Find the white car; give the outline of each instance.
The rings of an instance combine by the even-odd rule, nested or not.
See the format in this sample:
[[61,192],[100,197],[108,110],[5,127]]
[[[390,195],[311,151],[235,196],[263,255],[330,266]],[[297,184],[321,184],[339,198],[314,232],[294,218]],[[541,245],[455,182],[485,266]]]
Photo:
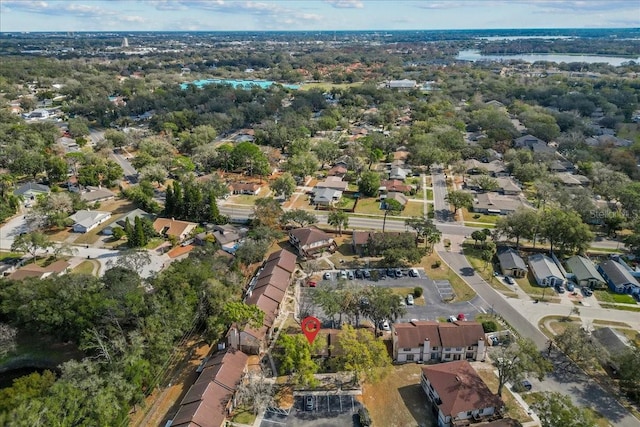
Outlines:
[[414,305],[414,298],[412,294],[408,294],[407,299],[407,305],[411,306]]
[[332,276],[330,272],[325,272],[323,276],[324,280],[331,280]]
[[381,322],[380,325],[380,329],[384,331],[389,331],[391,330],[389,322],[385,320],[386,321]]
[[419,274],[418,270],[415,268],[411,268],[408,273],[410,277],[420,277]]
[[340,279],[347,280],[347,272],[345,270],[341,270],[340,273]]

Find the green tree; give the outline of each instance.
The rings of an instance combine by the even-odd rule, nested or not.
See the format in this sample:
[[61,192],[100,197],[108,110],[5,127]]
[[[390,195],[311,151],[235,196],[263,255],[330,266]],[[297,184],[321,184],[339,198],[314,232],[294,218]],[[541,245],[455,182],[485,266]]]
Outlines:
[[284,212],[279,202],[272,197],[265,197],[256,199],[254,208],[253,217],[257,224],[264,225],[272,229],[279,229],[279,222]]
[[316,145],[311,149],[315,152],[318,159],[321,163],[321,168],[323,168],[327,163],[331,163],[337,159],[340,154],[340,149],[338,145],[334,142],[326,139],[322,139],[316,143]]
[[342,236],[342,232],[347,226],[348,228],[349,217],[347,213],[341,210],[335,209],[329,212],[327,220],[328,224],[333,226],[338,230],[338,234]]
[[377,336],[379,326],[384,320],[394,321],[403,316],[406,312],[400,304],[398,296],[390,288],[374,287],[367,288],[363,293],[364,298],[365,297],[367,302],[363,308],[363,314],[374,322],[374,328],[375,336]]
[[43,233],[36,231],[16,236],[11,246],[11,250],[17,252],[27,252],[35,259],[37,259],[37,251],[48,249],[54,247],[54,243],[50,240],[48,236]]
[[593,345],[591,336],[578,323],[569,323],[562,332],[554,337],[553,341],[558,348],[571,360],[570,365],[574,363],[586,370],[592,369],[597,362],[596,352],[593,351]]
[[68,120],[68,128],[69,132],[73,138],[82,137],[89,135],[90,133],[87,120],[83,118],[73,118]]
[[473,205],[473,195],[465,191],[459,190],[455,190],[448,193],[445,200],[454,207],[453,214],[457,213],[460,208],[465,208],[470,209]]
[[56,382],[56,376],[51,370],[45,370],[42,374],[35,372],[31,374],[17,378],[13,382],[12,386],[0,390],[0,414],[10,411],[22,404],[27,404],[33,399],[38,399],[44,397],[50,388]]
[[490,192],[496,190],[499,186],[498,181],[494,178],[487,175],[481,175],[478,177],[473,179],[473,184],[479,188],[483,192]]
[[290,173],[286,172],[271,182],[270,187],[275,193],[277,195],[282,195],[285,199],[289,199],[294,192],[296,188],[296,181]]
[[232,150],[230,154],[230,159],[234,169],[246,171],[251,176],[259,175],[263,176],[269,174],[269,162],[265,154],[261,151],[259,146],[250,142],[246,141],[237,144]]
[[311,152],[303,152],[292,156],[287,160],[283,168],[294,176],[305,177],[311,175],[319,169],[320,164],[315,154]]
[[530,374],[534,375],[541,381],[544,379],[545,375],[552,371],[553,367],[551,363],[543,357],[533,341],[529,339],[519,339],[511,342],[508,346],[501,346],[494,355],[494,364],[498,371],[498,377],[499,383],[497,392],[498,396],[502,396],[503,387],[508,382],[514,384],[521,380],[523,376]]
[[551,253],[556,249],[566,253],[581,252],[587,249],[590,243],[593,238],[593,234],[575,211],[558,208],[548,208],[541,212],[539,221],[540,227],[540,235],[549,242]]
[[310,212],[302,209],[293,209],[295,210],[286,211],[281,217],[280,221],[283,226],[287,226],[291,225],[297,228],[305,227],[308,225],[317,223],[318,220],[316,216]]
[[589,409],[575,406],[572,402],[569,396],[555,392],[542,392],[539,396],[535,396],[535,401],[532,405],[532,409],[536,412],[542,427],[555,427],[559,426],[568,427],[594,427],[598,425],[595,420]]
[[385,370],[389,367],[391,363],[385,344],[381,341],[376,339],[374,335],[368,329],[356,329],[349,325],[343,325],[342,329],[338,335],[337,343],[332,351],[336,351],[335,363],[338,369],[353,372],[356,383],[363,379],[371,382],[375,382],[385,374]]
[[637,347],[633,347],[622,353],[621,354],[613,355],[613,361],[618,368],[618,371],[620,379],[620,386],[623,392],[631,399],[635,402],[640,402],[640,351]]
[[316,352],[321,349],[322,343],[319,335],[312,345],[309,344],[306,338],[301,334],[290,335],[292,334],[281,333],[276,344],[279,351],[274,353],[280,365],[280,374],[289,374],[293,383],[299,386],[313,387],[318,384],[313,374],[319,371],[319,366],[312,357],[312,352]]
[[429,236],[437,232],[439,233],[435,225],[432,220],[427,218],[415,216],[405,220],[405,225],[411,228],[416,231],[416,245],[421,238],[428,242]]
[[366,171],[362,173],[358,182],[358,188],[361,193],[366,196],[371,197],[377,196],[380,186],[381,181],[380,176],[377,172],[371,171]]
[[63,181],[67,179],[68,164],[63,158],[56,156],[51,156],[46,159],[45,166],[45,171],[47,175],[47,178],[50,183],[58,183]]
[[236,259],[245,266],[262,261],[269,247],[270,243],[264,240],[260,240],[253,238],[249,238],[236,250],[235,255]]
[[519,248],[520,239],[523,238],[532,240],[536,237],[538,226],[538,213],[532,209],[518,209],[518,210],[504,217],[499,218],[496,224],[496,229],[499,234],[505,235],[508,239],[515,238],[516,240],[516,250],[520,249]]
[[399,215],[404,208],[401,203],[394,199],[386,199],[384,202],[384,210],[383,225],[382,232],[384,233],[386,225],[386,220],[388,215]]
[[474,239],[474,246],[477,246],[477,242],[479,241],[483,243],[487,239],[487,235],[481,230],[476,230],[471,233],[471,238]]
[[[257,328],[263,326],[265,313],[260,308],[255,305],[249,305],[243,302],[234,301],[225,303],[223,310],[223,316],[227,323],[236,325],[238,332],[242,332],[246,327]],[[241,349],[241,342],[239,341],[238,345]],[[242,337],[240,333],[238,337]]]

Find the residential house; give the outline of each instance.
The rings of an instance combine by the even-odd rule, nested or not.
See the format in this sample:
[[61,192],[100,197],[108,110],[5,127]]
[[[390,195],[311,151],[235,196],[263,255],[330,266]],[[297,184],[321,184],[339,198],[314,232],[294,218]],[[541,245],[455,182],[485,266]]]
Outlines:
[[172,218],[157,218],[153,223],[153,227],[156,232],[166,237],[175,237],[178,241],[182,241],[187,238],[192,231],[196,228],[198,224],[191,222],[176,220]]
[[72,227],[73,231],[79,233],[85,233],[97,227],[108,220],[111,216],[111,212],[102,211],[80,210],[68,217],[75,222]]
[[586,186],[590,184],[590,179],[583,175],[575,174],[566,172],[564,173],[557,173],[552,175],[552,178],[556,178],[563,184],[567,186],[577,187],[578,186]]
[[498,177],[496,179],[498,186],[497,191],[504,195],[512,195],[517,196],[522,192],[522,188],[513,178],[509,177]]
[[546,142],[532,135],[528,134],[518,138],[514,140],[514,148],[528,148],[533,150],[534,146],[543,144],[546,145],[548,144]]
[[622,294],[622,293],[637,294],[640,290],[640,284],[633,276],[630,271],[621,264],[612,259],[609,259],[599,264],[597,268],[598,272],[600,272],[612,291]]
[[549,166],[549,171],[556,173],[569,173],[574,171],[575,167],[573,163],[569,161],[556,159],[551,162]]
[[502,195],[493,192],[477,193],[472,207],[472,211],[477,213],[506,215],[522,208],[534,209],[522,198],[517,196]]
[[394,152],[393,153],[393,160],[396,161],[402,162],[404,164],[408,158],[409,158],[410,154],[407,148],[403,146],[401,146]]
[[600,346],[600,348],[594,351],[599,353],[603,353],[608,357],[604,358],[599,356],[600,360],[606,359],[606,363],[616,372],[619,367],[616,361],[617,357],[629,351],[633,346],[628,338],[611,327],[602,327],[594,329],[591,333],[591,336],[595,339]]
[[323,181],[316,184],[315,188],[328,188],[342,191],[346,191],[348,187],[348,182],[342,180],[342,178],[338,176],[329,176]]
[[14,195],[22,197],[26,201],[30,200],[34,200],[40,195],[46,195],[50,193],[50,189],[47,185],[40,184],[33,182],[27,182],[19,187],[14,191]]
[[416,233],[414,232],[388,232],[360,231],[354,230],[352,236],[352,248],[354,252],[360,256],[369,256],[368,248],[371,241],[377,237],[388,236],[394,236],[402,234],[411,234],[413,239],[415,239]]
[[245,238],[248,232],[248,229],[244,227],[239,227],[229,224],[223,225],[215,225],[211,234],[220,245],[223,251],[233,254],[239,245],[240,241]]
[[71,265],[67,262],[62,260],[58,260],[44,267],[42,267],[36,264],[28,264],[20,268],[12,273],[9,278],[13,280],[21,280],[27,278],[35,277],[41,279],[51,276],[59,276],[66,273]]
[[379,190],[381,192],[397,192],[407,194],[414,190],[413,186],[405,184],[400,180],[395,180],[385,180],[381,181],[381,184]]
[[229,187],[232,194],[258,195],[260,190],[261,186],[256,183],[233,182],[235,183],[231,183]]
[[451,323],[428,321],[414,321],[407,323],[396,323],[392,325],[393,351],[393,360],[398,363],[439,361],[444,362],[455,360],[484,360],[486,355],[485,335],[481,324],[477,322],[468,322],[464,321]]
[[586,286],[592,289],[603,288],[606,286],[606,282],[593,263],[590,259],[577,255],[575,255],[567,260],[565,263],[567,267],[571,272],[574,275],[576,283],[580,286]]
[[202,370],[195,383],[191,386],[183,399],[177,412],[171,422],[171,427],[221,427],[226,425],[226,418],[231,412],[235,405],[234,394],[242,380],[247,370],[248,356],[240,351],[229,349],[207,360],[202,366]]
[[497,253],[497,257],[499,261],[502,274],[518,278],[521,278],[526,276],[528,270],[526,264],[515,249],[507,247],[499,247]]
[[319,206],[323,206],[327,207],[332,206],[341,199],[343,192],[340,190],[332,188],[320,188],[316,187],[313,191],[313,203]]
[[134,209],[118,220],[114,223],[110,224],[101,231],[101,234],[108,235],[112,235],[115,228],[124,228],[126,224],[127,220],[129,220],[130,224],[133,225],[135,224],[135,219],[139,217],[139,218],[144,219],[153,220],[155,216],[141,209]]
[[449,427],[467,425],[476,422],[500,418],[504,404],[499,396],[493,394],[485,383],[473,368],[470,363],[464,360],[422,367],[421,386],[428,398],[438,419],[437,423],[438,427]]
[[404,208],[408,202],[408,198],[403,193],[397,192],[389,192],[386,194],[380,195],[380,198],[385,204],[387,200],[394,200],[396,201]]
[[323,231],[315,227],[305,227],[289,231],[289,242],[295,247],[298,252],[299,256],[306,258],[320,255],[324,251],[333,252],[337,249],[337,245],[332,237]]
[[335,166],[334,166],[327,172],[328,176],[336,176],[342,178],[347,174],[348,170],[345,166],[339,165]]
[[389,179],[392,180],[397,180],[404,181],[411,172],[412,171],[396,166],[395,166],[390,169],[389,174]]
[[487,174],[495,178],[500,177],[508,177],[509,173],[506,166],[502,160],[495,160],[488,162],[482,162],[475,159],[468,159],[465,163],[467,168],[466,173],[471,175],[478,174]]
[[115,198],[116,194],[109,190],[101,187],[87,186],[85,191],[81,192],[80,196],[81,200],[90,203],[106,201]]
[[552,259],[543,254],[535,254],[528,257],[529,267],[538,285],[544,287],[550,286],[553,287],[564,284],[566,280],[558,267]]

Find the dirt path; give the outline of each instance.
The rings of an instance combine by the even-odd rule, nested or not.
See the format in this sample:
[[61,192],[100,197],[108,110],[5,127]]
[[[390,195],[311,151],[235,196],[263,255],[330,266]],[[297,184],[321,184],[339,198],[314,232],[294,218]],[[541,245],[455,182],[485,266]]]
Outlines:
[[197,378],[196,368],[198,367],[202,359],[210,352],[210,346],[199,341],[190,341],[182,350],[182,357],[178,363],[171,372],[169,385],[161,389],[158,389],[145,400],[145,406],[142,408],[136,408],[137,410],[131,414],[130,427],[144,427],[148,426],[153,427],[162,426],[177,413],[181,401],[191,386]]

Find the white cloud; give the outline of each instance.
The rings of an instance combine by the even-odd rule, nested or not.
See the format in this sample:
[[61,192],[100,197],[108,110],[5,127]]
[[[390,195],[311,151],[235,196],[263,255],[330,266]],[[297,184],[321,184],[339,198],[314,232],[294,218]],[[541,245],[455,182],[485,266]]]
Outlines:
[[360,9],[364,7],[364,5],[363,1],[359,0],[323,0],[327,3],[336,8],[353,8]]

